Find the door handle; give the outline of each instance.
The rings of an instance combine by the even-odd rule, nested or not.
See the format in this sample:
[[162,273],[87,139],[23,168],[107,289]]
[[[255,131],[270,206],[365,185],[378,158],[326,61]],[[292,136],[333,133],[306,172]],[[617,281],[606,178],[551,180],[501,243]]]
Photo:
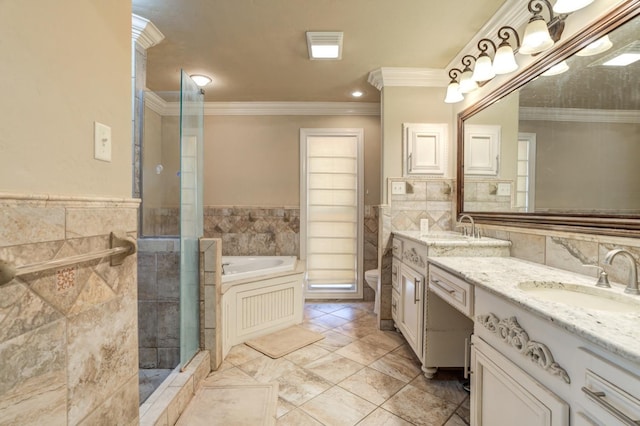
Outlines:
[[604,399],[606,396],[605,392],[599,391],[594,391],[586,387],[582,387],[582,391],[592,398],[596,403],[619,419],[625,424],[631,426],[640,426],[640,420],[635,420],[631,418],[614,406],[609,402]]
[[419,291],[419,287],[421,280],[418,278],[414,278],[414,304],[415,304],[421,300],[418,297]]

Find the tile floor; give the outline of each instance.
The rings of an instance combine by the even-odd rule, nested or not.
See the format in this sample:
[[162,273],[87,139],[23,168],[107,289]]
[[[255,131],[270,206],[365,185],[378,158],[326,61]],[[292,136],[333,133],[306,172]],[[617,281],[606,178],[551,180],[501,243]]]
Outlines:
[[[371,302],[312,302],[305,305],[305,317],[303,326],[326,335],[324,339],[277,359],[272,359],[245,345],[238,345],[232,349],[219,370],[210,374],[203,383],[203,388],[210,387],[278,383],[278,401],[276,409],[277,425],[325,425],[329,426],[352,425],[419,425],[456,426],[469,424],[469,399],[461,384],[461,371],[441,371],[430,381],[421,374],[420,364],[400,333],[377,330]],[[206,404],[210,409],[209,420],[216,417],[216,401],[207,400]],[[231,424],[248,424],[226,420]]]
[[140,405],[142,405],[147,399],[160,385],[169,375],[172,370],[170,369],[139,369],[139,397]]

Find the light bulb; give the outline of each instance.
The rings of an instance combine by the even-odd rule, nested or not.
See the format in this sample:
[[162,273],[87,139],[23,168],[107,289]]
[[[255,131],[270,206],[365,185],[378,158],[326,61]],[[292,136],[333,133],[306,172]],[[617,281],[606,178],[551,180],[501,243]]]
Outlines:
[[495,74],[506,74],[514,71],[518,69],[518,65],[515,59],[514,53],[512,47],[507,43],[505,43],[500,46],[496,52],[493,62],[493,70]]
[[492,64],[491,59],[488,55],[482,53],[477,59],[472,77],[475,81],[479,82],[489,80],[496,76],[495,75]]
[[452,81],[448,86],[446,96],[444,102],[447,103],[456,103],[461,101],[465,98],[460,91],[460,85],[456,81]]

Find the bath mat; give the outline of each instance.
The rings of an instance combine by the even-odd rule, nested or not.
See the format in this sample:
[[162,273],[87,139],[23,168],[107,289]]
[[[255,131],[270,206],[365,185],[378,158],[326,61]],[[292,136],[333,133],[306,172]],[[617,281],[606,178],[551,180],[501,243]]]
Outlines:
[[245,342],[245,344],[255,349],[272,358],[279,358],[296,350],[320,340],[325,337],[321,334],[317,333],[299,326],[293,326],[288,328],[254,339]]

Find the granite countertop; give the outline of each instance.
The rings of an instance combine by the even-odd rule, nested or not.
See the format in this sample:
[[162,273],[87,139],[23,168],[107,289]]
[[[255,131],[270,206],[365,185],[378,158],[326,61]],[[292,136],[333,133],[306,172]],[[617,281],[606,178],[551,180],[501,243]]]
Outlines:
[[[542,318],[554,323],[562,328],[630,361],[640,364],[640,309],[634,312],[613,312],[575,307],[559,302],[544,301],[536,298],[530,293],[517,287],[521,283],[528,282],[534,285],[546,282],[558,282],[595,287],[596,278],[578,274],[510,257],[430,257],[429,262],[438,266]],[[624,286],[612,283],[612,289],[597,289],[614,293],[614,297],[629,298],[640,305],[640,297],[624,294]]]
[[420,231],[393,231],[394,235],[410,239],[426,246],[452,246],[459,247],[464,246],[483,247],[507,247],[511,246],[511,242],[509,241],[486,237],[478,238],[474,238],[469,236],[465,236],[459,233],[443,231],[438,231],[430,232],[423,236],[421,235]]

